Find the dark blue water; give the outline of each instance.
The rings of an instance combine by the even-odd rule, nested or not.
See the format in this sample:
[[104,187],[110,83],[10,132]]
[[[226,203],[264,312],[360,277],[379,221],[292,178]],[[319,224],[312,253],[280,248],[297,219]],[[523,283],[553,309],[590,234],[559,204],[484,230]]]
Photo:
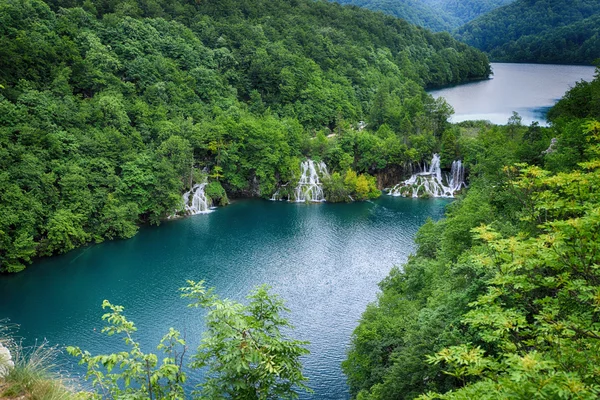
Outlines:
[[535,120],[543,126],[547,125],[546,114],[549,108],[562,98],[566,91],[581,80],[589,81],[593,79],[595,67],[589,66],[528,64],[492,63],[493,75],[491,79],[456,86],[429,92],[435,97],[443,97],[453,106],[455,113],[451,119],[452,123],[468,120],[488,120],[496,124],[506,124],[514,111],[520,114],[523,125],[529,125]]
[[[53,345],[76,345],[93,353],[114,351],[120,347],[120,340],[100,334],[102,310],[100,306],[104,299],[124,306],[126,316],[138,325],[137,337],[146,352],[154,351],[161,337],[172,327],[183,331],[192,350],[198,345],[203,328],[203,313],[197,310],[189,310],[177,291],[188,280],[206,280],[221,296],[241,301],[254,286],[267,282],[283,297],[291,311],[289,317],[296,328],[293,333],[294,338],[310,341],[311,354],[304,359],[305,372],[315,393],[303,398],[336,399],[348,398],[347,387],[340,365],[344,358],[351,334],[367,304],[376,299],[377,285],[393,266],[403,264],[414,248],[413,236],[428,217],[440,218],[448,201],[439,199],[423,200],[383,197],[377,201],[351,204],[300,204],[254,200],[239,201],[213,213],[165,223],[158,227],[145,227],[131,240],[107,242],[77,250],[62,256],[40,260],[20,274],[0,277],[0,319],[7,318],[21,326],[20,333],[28,343],[45,338]],[[73,360],[65,353],[60,361],[64,369],[82,371],[71,365]],[[189,380],[196,384],[202,377],[197,373]]]

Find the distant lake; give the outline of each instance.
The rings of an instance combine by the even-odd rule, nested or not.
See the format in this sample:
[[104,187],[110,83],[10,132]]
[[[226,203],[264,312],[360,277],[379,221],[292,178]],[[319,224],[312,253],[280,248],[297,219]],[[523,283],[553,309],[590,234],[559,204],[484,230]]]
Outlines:
[[496,124],[505,124],[514,111],[520,113],[523,125],[529,125],[534,121],[538,121],[542,126],[547,125],[546,116],[547,111],[579,80],[592,81],[595,68],[590,66],[497,63],[491,63],[494,75],[489,79],[446,88],[428,92],[435,98],[442,96],[454,107],[455,113],[451,119],[452,123],[468,120],[488,120]]
[[[125,306],[125,315],[135,322],[139,329],[136,336],[146,352],[155,351],[160,338],[173,326],[184,332],[193,354],[204,329],[202,310],[186,308],[187,301],[179,297],[178,288],[184,286],[187,279],[204,280],[222,296],[241,301],[256,284],[268,283],[282,297],[291,311],[288,318],[296,328],[292,337],[310,341],[311,354],[303,360],[308,383],[316,393],[301,395],[301,399],[340,400],[350,398],[340,363],[345,359],[351,335],[368,303],[377,299],[378,284],[395,265],[401,265],[415,249],[414,236],[419,227],[429,218],[440,219],[449,200],[443,199],[418,200],[383,196],[375,201],[346,204],[302,204],[256,200],[241,200],[207,215],[200,215],[164,223],[157,227],[144,227],[130,240],[111,241],[85,247],[63,255],[39,260],[19,274],[0,276],[0,319],[7,318],[21,326],[19,333],[28,345],[43,339],[60,346],[76,345],[93,353],[119,351],[123,348],[119,339],[101,334],[102,299]],[[82,371],[67,354],[63,354],[58,361],[65,371]],[[187,384],[200,383],[202,376],[195,372]]]

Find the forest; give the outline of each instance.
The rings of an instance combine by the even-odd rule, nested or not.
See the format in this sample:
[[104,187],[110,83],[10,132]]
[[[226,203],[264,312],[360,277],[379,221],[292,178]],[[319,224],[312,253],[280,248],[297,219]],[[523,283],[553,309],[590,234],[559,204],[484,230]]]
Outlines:
[[500,0],[476,1],[434,0],[417,1],[413,0],[335,0],[342,4],[350,4],[385,13],[408,21],[413,24],[433,30],[450,32],[455,38],[485,52],[492,61],[500,62],[578,64],[593,65],[600,53],[600,41],[598,37],[600,22],[600,6],[597,1],[587,0],[564,1],[560,0]]
[[[352,397],[358,400],[543,398],[594,399],[600,397],[600,91],[600,67],[592,82],[578,82],[549,112],[550,127],[524,126],[516,112],[504,127],[477,120],[450,125],[451,105],[428,95],[424,89],[489,77],[488,56],[444,33],[435,33],[381,13],[323,1],[301,0],[124,0],[7,0],[0,3],[0,273],[20,272],[36,257],[63,253],[88,243],[133,237],[141,224],[156,224],[182,210],[182,193],[197,182],[209,182],[207,193],[215,203],[226,204],[229,197],[269,197],[281,186],[297,177],[300,162],[308,158],[325,161],[333,173],[324,185],[328,201],[364,200],[378,195],[377,179],[439,153],[445,167],[458,158],[469,167],[469,188],[448,207],[445,218],[423,224],[416,237],[417,252],[381,282],[378,300],[367,308],[353,334],[344,369]],[[299,392],[311,393],[301,369],[308,343],[291,338],[284,302],[262,285],[249,293],[245,303],[222,299],[202,282],[189,281],[179,292],[192,308],[204,309],[207,331],[191,360],[190,370],[208,370],[204,384],[190,396],[209,399],[297,398]],[[597,51],[597,2],[582,0],[567,2],[517,0],[461,28],[460,37],[496,57],[524,61],[589,63]],[[105,301],[102,333],[123,338],[115,353],[94,355],[76,345],[66,351],[85,365],[94,390],[74,394],[58,384],[43,381],[41,389],[57,398],[188,398],[184,361],[186,341],[181,333],[171,328],[158,344],[159,355],[143,352],[135,337],[136,325],[125,317],[125,308]],[[0,395],[14,397],[33,391],[31,369],[42,364],[16,364],[0,387]],[[454,18],[472,18],[455,2],[430,1],[430,6],[454,8]],[[19,348],[0,320],[0,343]],[[42,346],[29,360],[45,361]],[[515,24],[502,24],[518,15]]]
[[599,368],[599,281],[600,219],[598,198],[600,190],[600,69],[596,69],[594,82],[580,82],[566,94],[550,112],[552,127],[522,126],[517,117],[504,126],[491,126],[483,122],[460,123],[459,150],[471,167],[470,187],[467,193],[449,207],[444,219],[423,225],[416,236],[418,250],[404,266],[394,269],[380,285],[382,291],[377,301],[368,307],[353,335],[352,346],[343,365],[354,399],[437,399],[562,398],[595,399],[600,395]]
[[[592,82],[578,82],[549,112],[551,127],[523,126],[517,113],[502,127],[483,121],[467,121],[446,128],[453,133],[454,152],[470,166],[470,188],[449,205],[444,219],[426,222],[416,234],[417,250],[405,265],[394,268],[380,284],[381,292],[376,302],[368,306],[353,334],[350,349],[343,365],[353,399],[522,399],[535,398],[596,399],[600,394],[599,372],[600,249],[600,67]],[[127,346],[114,353],[94,355],[78,347],[67,347],[67,351],[87,367],[87,375],[95,390],[76,394],[66,390],[56,378],[43,389],[66,398],[186,398],[223,399],[296,398],[301,391],[311,393],[302,370],[302,355],[307,354],[307,343],[290,338],[283,300],[262,286],[249,293],[246,304],[221,298],[202,282],[188,281],[180,293],[193,307],[206,309],[207,333],[191,359],[191,369],[209,368],[207,380],[190,395],[185,386],[188,371],[182,369],[186,343],[180,332],[170,328],[157,347],[161,355],[143,352],[136,338],[137,326],[125,317],[125,308],[104,301],[104,333],[121,337]],[[31,365],[17,364],[7,379],[15,393],[32,378]],[[0,322],[0,340],[5,332]]]
[[[85,0],[8,0],[0,3],[0,263],[0,272],[19,272],[36,257],[66,252],[87,243],[133,236],[141,223],[155,224],[183,209],[181,194],[195,183],[210,180],[208,193],[216,203],[226,204],[227,197],[252,196],[268,197],[298,173],[300,161],[308,157],[326,161],[335,174],[329,199],[340,198],[339,193],[356,193],[360,199],[377,194],[370,174],[424,159],[444,147],[450,163],[453,143],[447,120],[452,107],[427,95],[425,88],[485,78],[491,73],[486,55],[452,38],[448,33],[435,34],[401,20],[359,8],[312,0],[231,1]],[[366,121],[368,129],[358,130],[357,122]]]
[[496,9],[469,22],[454,32],[454,37],[486,52],[493,61],[577,64],[592,65],[600,54],[600,40],[598,36],[600,19],[600,4],[593,0],[575,0],[571,1],[553,0],[518,0],[508,5]]
[[388,14],[405,20],[413,24],[424,27],[433,31],[452,31],[456,29],[475,18],[499,7],[510,3],[515,0],[466,0],[461,1],[455,0],[427,0],[423,1],[413,0],[334,0],[341,4],[349,4]]

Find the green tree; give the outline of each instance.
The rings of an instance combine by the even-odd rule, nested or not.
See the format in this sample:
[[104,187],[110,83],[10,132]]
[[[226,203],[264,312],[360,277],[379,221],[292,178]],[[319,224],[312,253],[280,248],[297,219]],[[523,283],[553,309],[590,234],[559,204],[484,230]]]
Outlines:
[[[302,375],[300,357],[309,353],[305,346],[309,343],[292,339],[280,330],[292,327],[281,314],[287,311],[280,297],[269,293],[266,286],[258,287],[248,295],[249,304],[245,305],[229,300],[220,300],[213,289],[206,289],[203,282],[188,281],[188,286],[181,289],[182,297],[192,301],[190,307],[207,309],[206,330],[196,353],[192,358],[191,368],[207,368],[206,375],[197,392],[191,393],[203,399],[234,399],[247,400],[294,399],[298,397],[298,390],[311,391],[306,385],[307,378]],[[117,334],[121,336],[130,350],[111,354],[93,356],[88,352],[76,347],[67,347],[69,354],[80,359],[80,364],[86,364],[88,369],[86,378],[91,379],[96,391],[94,398],[137,399],[182,399],[190,395],[185,393],[183,386],[187,379],[182,367],[187,347],[179,332],[171,328],[156,348],[166,353],[160,364],[156,354],[143,352],[140,343],[135,341],[136,326],[123,315],[124,308],[104,300],[102,307],[111,310],[101,318],[110,324],[101,331],[111,336]]]
[[308,343],[288,338],[280,329],[290,327],[287,320],[280,315],[287,310],[279,296],[269,294],[266,286],[257,287],[248,297],[249,303],[245,305],[227,299],[222,300],[217,297],[212,289],[207,290],[202,282],[188,281],[188,287],[182,289],[183,297],[192,300],[191,307],[201,307],[208,310],[206,321],[207,329],[192,363],[193,368],[209,368],[204,384],[199,385],[202,398],[213,399],[293,399],[298,397],[297,389],[311,392],[305,384],[306,380],[301,371],[300,357],[309,353],[305,347]]
[[101,307],[111,310],[101,318],[111,324],[101,330],[109,336],[117,334],[123,336],[123,341],[131,350],[111,354],[92,356],[88,351],[84,351],[77,347],[66,347],[69,354],[80,359],[80,364],[87,364],[86,378],[92,380],[92,384],[97,390],[94,396],[99,399],[109,398],[120,399],[183,399],[184,393],[182,385],[186,381],[186,376],[181,369],[185,352],[185,341],[180,337],[180,333],[171,328],[168,334],[164,336],[157,348],[165,353],[165,357],[159,366],[157,354],[143,352],[140,343],[134,340],[134,334],[137,330],[136,326],[123,315],[124,307],[113,305],[105,299]]
[[75,214],[69,210],[61,209],[55,212],[49,219],[47,227],[47,240],[46,253],[51,254],[55,252],[63,253],[71,250],[82,244],[86,243],[89,238],[89,234],[85,232],[82,225],[84,221],[84,217],[79,214]]

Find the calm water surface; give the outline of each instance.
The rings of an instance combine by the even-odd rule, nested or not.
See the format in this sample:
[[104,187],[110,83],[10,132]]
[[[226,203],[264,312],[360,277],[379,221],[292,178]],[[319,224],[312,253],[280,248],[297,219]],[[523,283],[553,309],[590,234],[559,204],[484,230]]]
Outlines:
[[[256,200],[239,201],[208,215],[200,215],[143,229],[131,240],[107,242],[77,250],[65,255],[39,261],[20,274],[0,277],[0,319],[6,317],[21,325],[20,333],[28,343],[45,338],[51,343],[61,345],[77,345],[94,353],[116,351],[120,341],[100,334],[103,298],[126,307],[126,314],[139,328],[138,337],[146,351],[151,351],[170,326],[184,331],[191,348],[196,348],[202,331],[203,314],[197,310],[188,310],[177,292],[187,279],[204,279],[224,297],[240,300],[256,285],[267,283],[283,297],[291,311],[290,319],[296,327],[294,337],[311,342],[311,353],[304,361],[305,371],[316,394],[302,398],[337,399],[348,398],[347,388],[340,364],[344,358],[351,334],[367,304],[376,299],[377,285],[393,266],[403,263],[414,249],[413,235],[428,217],[440,218],[448,201],[440,199],[422,200],[384,197],[375,201],[343,205],[322,204],[314,205],[279,203]],[[68,365],[73,361],[64,354],[60,360],[65,369],[78,368]],[[192,376],[190,380],[196,383],[202,376]]]
[[521,115],[523,124],[528,125],[537,120],[541,125],[546,125],[545,113],[579,80],[592,81],[594,74],[594,67],[585,66],[527,64],[491,63],[494,74],[491,79],[447,88],[429,92],[436,98],[442,96],[455,108],[455,114],[451,119],[452,123],[468,120],[487,120],[497,124],[506,124],[514,110]]

